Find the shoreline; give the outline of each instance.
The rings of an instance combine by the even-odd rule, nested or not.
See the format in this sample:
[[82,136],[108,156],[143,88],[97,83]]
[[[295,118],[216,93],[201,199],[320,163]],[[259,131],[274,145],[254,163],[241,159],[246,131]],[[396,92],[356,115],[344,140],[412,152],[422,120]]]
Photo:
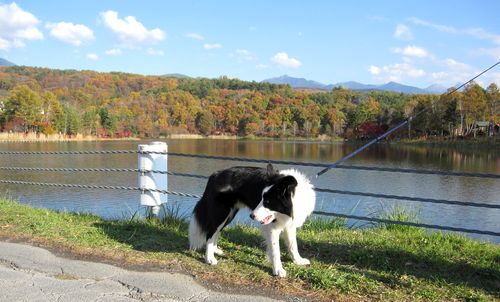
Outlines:
[[276,137],[254,136],[249,136],[227,135],[213,135],[205,136],[198,134],[172,134],[165,137],[160,137],[157,139],[203,139],[226,140],[235,140],[258,141],[295,141],[318,142],[345,142],[344,138],[333,138],[323,135],[315,138],[309,137]]
[[[168,136],[155,138],[160,140],[169,139],[188,139],[195,140],[199,139],[214,140],[230,140],[253,141],[271,141],[294,142],[312,143],[341,144],[363,145],[369,142],[369,139],[365,140],[334,138],[323,135],[315,138],[309,137],[266,137],[250,136],[250,137],[231,135],[213,135],[205,136],[197,134],[173,134]],[[492,137],[466,138],[458,138],[450,139],[446,138],[440,139],[404,139],[382,140],[379,143],[383,144],[417,146],[445,146],[450,147],[473,146],[500,146],[500,136],[496,136]]]
[[[89,135],[78,134],[73,136],[67,136],[59,134],[54,134],[50,135],[29,133],[28,134],[0,132],[0,143],[28,143],[51,142],[67,142],[90,141],[125,141],[154,140],[177,139],[196,140],[200,139],[217,140],[266,141],[304,142],[331,143],[340,143],[361,145],[370,141],[368,140],[357,140],[353,139],[349,140],[341,138],[334,138],[323,135],[315,138],[309,137],[280,137],[276,138],[270,137],[248,136],[226,135],[212,135],[206,136],[198,134],[174,134],[152,138],[131,137],[121,138],[106,137],[106,138]],[[424,146],[500,146],[500,136],[492,137],[468,138],[459,138],[451,139],[447,138],[439,139],[406,139],[382,140],[381,143],[401,145]]]
[[122,138],[102,138],[90,135],[76,134],[78,135],[70,136],[59,134],[53,134],[49,135],[41,134],[30,133],[26,134],[22,133],[12,133],[0,132],[0,143],[27,143],[50,142],[66,142],[89,141],[97,141],[130,140],[139,140],[139,138],[132,137]]

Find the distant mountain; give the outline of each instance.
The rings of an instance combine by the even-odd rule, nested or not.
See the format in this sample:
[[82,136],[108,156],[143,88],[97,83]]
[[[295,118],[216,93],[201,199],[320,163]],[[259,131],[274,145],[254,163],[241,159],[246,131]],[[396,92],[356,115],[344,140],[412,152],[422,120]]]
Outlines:
[[448,88],[442,85],[437,84],[431,85],[424,89],[430,93],[441,94],[447,92]]
[[291,87],[296,88],[300,88],[321,89],[326,90],[328,89],[327,85],[314,81],[305,79],[303,78],[297,78],[291,77],[287,75],[282,76],[268,79],[261,81],[273,84],[289,84]]
[[358,82],[352,81],[348,81],[350,82],[345,82],[332,85],[328,85],[329,88],[340,87],[338,86],[348,89],[361,91],[372,90],[376,90],[396,92],[409,94],[413,94],[426,93],[424,89],[419,88],[405,85],[394,82],[389,82],[385,84],[381,85],[377,85],[363,84]]
[[5,59],[1,58],[0,59],[0,66],[15,66],[17,65]]
[[276,84],[287,84],[294,88],[306,88],[313,89],[330,90],[336,87],[341,87],[348,89],[361,91],[376,90],[396,92],[410,94],[435,93],[440,94],[446,91],[446,88],[438,85],[433,85],[424,89],[412,86],[405,85],[395,82],[391,82],[381,85],[377,85],[365,84],[353,81],[343,82],[340,83],[327,85],[316,81],[309,80],[302,78],[295,78],[287,75],[268,79],[261,81]]
[[333,89],[335,87],[341,87],[346,89],[357,90],[372,90],[377,89],[377,86],[375,85],[371,85],[363,84],[358,82],[352,81],[347,81],[349,82],[345,82],[329,85],[328,84],[329,89]]
[[192,78],[188,76],[183,74],[175,73],[170,73],[172,74],[168,74],[162,75],[162,77],[179,78]]
[[390,82],[388,83],[383,85],[379,85],[377,89],[381,90],[397,92],[411,94],[418,94],[425,93],[427,92],[423,89],[411,86],[409,86],[401,84],[394,82]]

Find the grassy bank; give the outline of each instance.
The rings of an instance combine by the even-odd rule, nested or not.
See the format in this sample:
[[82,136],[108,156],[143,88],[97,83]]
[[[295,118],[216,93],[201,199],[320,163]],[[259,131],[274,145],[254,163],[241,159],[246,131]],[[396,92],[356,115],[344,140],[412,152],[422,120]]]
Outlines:
[[[361,146],[369,142],[372,139],[346,139],[339,137],[332,137],[324,135],[321,135],[317,137],[294,137],[290,136],[284,137],[268,137],[251,135],[245,136],[223,135],[213,135],[205,136],[197,134],[172,134],[165,137],[160,137],[157,139],[202,139],[225,140],[234,140],[277,141],[310,142],[333,143],[337,143],[352,144]],[[455,147],[459,148],[464,147],[478,147],[482,148],[487,147],[500,147],[500,136],[496,136],[494,137],[484,137],[460,139],[438,138],[398,139],[394,139],[384,140],[379,143],[383,144],[386,143],[400,145],[431,147]]]
[[485,146],[500,146],[500,136],[496,135],[498,136],[488,137],[467,138],[463,139],[457,138],[453,139],[445,138],[431,138],[423,139],[425,138],[417,139],[403,139],[395,141],[395,143],[404,144],[414,145],[431,146],[451,146],[456,147]]
[[297,295],[309,298],[314,301],[363,301],[372,300],[405,301],[491,301],[500,298],[500,246],[471,240],[461,236],[438,233],[429,234],[419,229],[408,227],[391,228],[383,226],[360,230],[346,228],[341,220],[312,220],[298,232],[299,248],[303,256],[312,260],[311,266],[301,267],[292,264],[288,255],[284,252],[283,259],[289,277],[281,279],[270,276],[272,266],[266,262],[258,229],[247,226],[235,226],[224,231],[220,245],[225,251],[225,256],[219,256],[219,265],[214,267],[203,264],[203,253],[188,251],[187,226],[185,221],[171,216],[162,222],[134,220],[107,221],[95,216],[56,212],[44,209],[36,209],[0,198],[0,237],[31,242],[65,254],[87,259],[92,259],[135,268],[181,271],[194,275],[202,282],[223,289],[237,288],[243,291],[270,294],[277,291],[285,296]]

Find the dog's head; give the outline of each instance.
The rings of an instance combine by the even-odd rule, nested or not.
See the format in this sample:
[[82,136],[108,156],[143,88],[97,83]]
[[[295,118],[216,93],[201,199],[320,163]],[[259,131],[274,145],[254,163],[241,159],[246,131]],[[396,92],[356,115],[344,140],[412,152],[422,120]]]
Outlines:
[[250,216],[253,219],[264,225],[271,223],[279,216],[284,215],[288,216],[289,218],[293,218],[293,205],[292,200],[297,184],[297,180],[292,176],[284,176],[277,178],[273,184],[264,188],[262,192],[262,198],[259,204],[252,212]]

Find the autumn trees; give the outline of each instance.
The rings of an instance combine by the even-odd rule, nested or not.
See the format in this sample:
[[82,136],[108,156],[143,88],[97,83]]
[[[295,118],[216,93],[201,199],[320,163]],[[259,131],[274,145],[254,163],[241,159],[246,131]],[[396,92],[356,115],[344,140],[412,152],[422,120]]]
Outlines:
[[422,112],[408,124],[408,128],[396,135],[412,138],[432,135],[443,136],[468,135],[476,130],[477,121],[500,122],[500,93],[497,85],[491,84],[485,89],[474,83],[468,85],[464,90],[442,95],[424,94],[412,95],[383,91],[373,91],[359,92],[337,87],[330,91],[318,92],[295,90],[286,85],[242,81],[225,77],[214,79],[184,79],[117,73],[100,73],[89,71],[56,70],[15,66],[0,69],[0,129],[4,131],[30,131],[50,134],[55,133],[115,136],[127,133],[143,137],[165,136],[174,133],[227,134],[278,137],[298,136],[315,137],[321,134],[333,137],[366,137]]
[[486,91],[487,105],[487,110],[486,114],[487,116],[487,120],[492,121],[498,121],[500,116],[500,91],[496,84],[493,83],[488,86]]
[[13,87],[15,88],[10,91],[9,97],[5,101],[4,113],[6,122],[17,120],[22,128],[23,131],[38,130],[42,122],[43,113],[43,102],[41,97],[35,92],[25,85]]

